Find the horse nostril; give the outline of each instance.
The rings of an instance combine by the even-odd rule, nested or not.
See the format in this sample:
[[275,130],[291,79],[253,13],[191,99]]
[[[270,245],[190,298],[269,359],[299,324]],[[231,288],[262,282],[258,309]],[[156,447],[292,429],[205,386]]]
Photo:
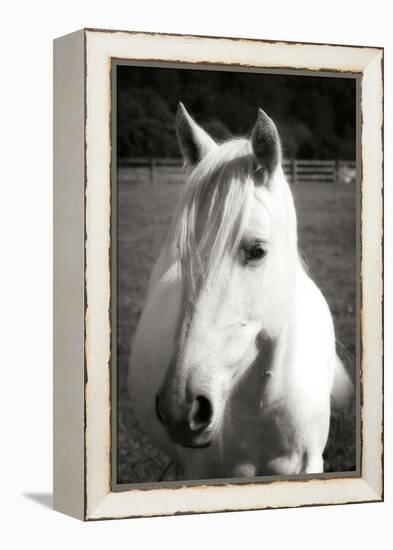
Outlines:
[[159,421],[163,423],[164,424],[166,424],[166,421],[164,416],[160,407],[159,400],[159,396],[157,393],[155,400],[155,405],[156,415]]
[[201,396],[197,396],[193,404],[190,416],[189,422],[191,429],[195,431],[206,428],[210,424],[212,417],[213,410],[210,401],[206,397],[199,395]]

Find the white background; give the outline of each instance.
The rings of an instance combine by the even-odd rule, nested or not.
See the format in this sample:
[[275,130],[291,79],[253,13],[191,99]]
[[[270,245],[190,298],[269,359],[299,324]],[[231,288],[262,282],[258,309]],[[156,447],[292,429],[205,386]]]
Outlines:
[[[55,0],[50,3],[35,1],[2,3],[0,102],[0,147],[1,300],[0,395],[1,449],[0,544],[2,548],[146,548],[197,549],[220,548],[337,549],[390,548],[393,540],[391,404],[392,329],[391,272],[392,160],[392,26],[388,0],[368,2],[331,0],[327,2],[242,0],[236,3],[198,0],[193,1],[93,1]],[[52,305],[52,44],[51,39],[83,27],[109,28],[151,31],[385,46],[385,135],[386,263],[386,288],[389,307],[385,317],[386,353],[386,500],[384,504],[356,505],[287,510],[83,523],[53,512],[50,508],[52,462],[52,348],[51,337]]]

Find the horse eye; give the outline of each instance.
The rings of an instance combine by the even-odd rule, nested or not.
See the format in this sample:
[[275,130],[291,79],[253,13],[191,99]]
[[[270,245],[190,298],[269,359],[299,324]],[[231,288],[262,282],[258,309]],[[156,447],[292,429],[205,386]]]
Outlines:
[[262,243],[257,242],[247,246],[244,246],[242,251],[243,253],[243,260],[245,265],[258,262],[260,260],[265,256],[267,252]]

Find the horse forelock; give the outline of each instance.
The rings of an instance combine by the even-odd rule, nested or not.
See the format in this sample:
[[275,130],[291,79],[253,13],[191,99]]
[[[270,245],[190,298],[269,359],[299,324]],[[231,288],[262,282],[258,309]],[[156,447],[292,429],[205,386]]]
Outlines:
[[257,167],[250,143],[247,139],[235,139],[225,143],[215,151],[208,155],[198,164],[190,175],[169,236],[168,244],[172,247],[181,266],[183,283],[187,300],[192,303],[196,298],[200,289],[210,277],[214,275],[225,254],[234,254],[247,221],[256,180],[262,176],[256,172]]

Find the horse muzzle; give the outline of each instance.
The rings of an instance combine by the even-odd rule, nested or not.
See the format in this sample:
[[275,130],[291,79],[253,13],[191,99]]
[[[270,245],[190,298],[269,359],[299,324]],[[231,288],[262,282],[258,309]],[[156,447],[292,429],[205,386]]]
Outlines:
[[175,415],[162,405],[163,401],[158,393],[155,402],[155,407],[157,419],[166,429],[169,436],[174,443],[189,448],[206,448],[210,446],[212,442],[212,424],[213,410],[210,401],[205,397],[200,395],[195,398],[191,404],[182,408],[182,413]]

